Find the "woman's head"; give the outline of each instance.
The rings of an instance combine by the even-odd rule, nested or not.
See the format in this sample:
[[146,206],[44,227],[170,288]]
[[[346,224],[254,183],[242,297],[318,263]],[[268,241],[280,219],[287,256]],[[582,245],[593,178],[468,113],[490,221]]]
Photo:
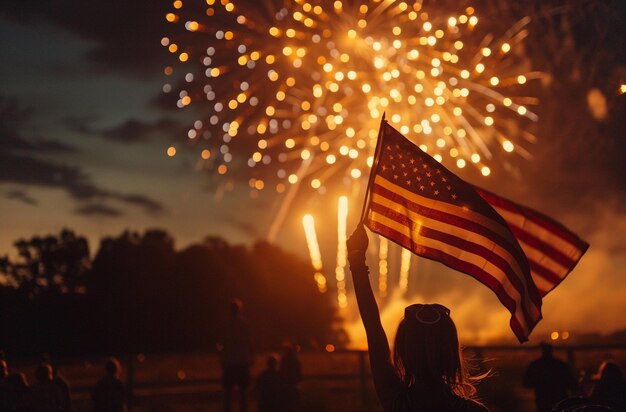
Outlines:
[[470,396],[475,392],[472,385],[468,385],[464,370],[456,327],[450,316],[450,310],[440,304],[415,304],[406,307],[404,318],[400,323],[396,335],[394,349],[394,363],[406,386],[411,387],[417,382],[421,383],[442,384],[448,387],[452,391],[464,396]]

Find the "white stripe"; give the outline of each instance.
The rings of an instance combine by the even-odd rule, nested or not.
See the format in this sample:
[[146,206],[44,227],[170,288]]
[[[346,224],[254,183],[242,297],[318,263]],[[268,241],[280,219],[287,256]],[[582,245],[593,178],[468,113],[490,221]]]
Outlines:
[[536,286],[541,295],[543,295],[552,289],[555,285],[554,283],[546,279],[537,273],[531,270],[531,276]]
[[404,215],[419,226],[423,225],[435,230],[452,235],[484,247],[500,257],[509,264],[522,283],[524,283],[524,276],[517,260],[508,251],[499,244],[481,234],[453,224],[426,217],[420,214],[410,210],[390,199],[372,192],[371,196],[372,202],[384,207],[392,210],[399,214]]
[[528,217],[518,213],[514,213],[508,210],[497,207],[492,205],[497,212],[503,217],[508,224],[516,227],[524,231],[541,240],[545,243],[550,245],[554,248],[574,261],[578,261],[582,253],[577,246],[562,238],[554,234]]
[[[517,260],[502,246],[488,238],[476,232],[451,224],[434,219],[428,218],[418,213],[412,211],[400,204],[377,193],[371,193],[371,202],[392,210],[401,215],[408,217],[414,224],[415,229],[413,233],[419,236],[419,230],[422,225],[435,230],[452,235],[457,237],[482,246],[491,251],[508,263],[525,290],[523,290],[527,306],[535,306],[529,295],[529,286]],[[479,263],[477,266],[482,267]]]
[[[418,241],[412,237],[409,229],[405,226],[374,212],[370,212],[369,219],[374,222],[400,232],[412,239],[415,244],[444,252],[449,254],[465,262],[472,264],[485,270],[497,283],[501,284],[505,294],[515,302],[515,312],[511,314],[516,318],[519,324],[524,331],[527,336],[529,327],[527,324],[522,310],[521,297],[517,289],[512,286],[506,277],[500,272],[500,278],[493,275],[500,270],[493,266],[483,258],[462,250],[455,248],[449,244],[426,238],[422,238]],[[537,312],[531,310],[531,318],[537,318]],[[536,309],[533,305],[528,309]]]
[[545,254],[539,250],[518,239],[519,243],[527,257],[529,261],[532,261],[546,268],[556,276],[562,278],[568,273],[568,269]]
[[[472,253],[455,247],[447,243],[424,237],[419,235],[419,228],[413,231],[408,227],[374,211],[370,211],[369,219],[399,232],[410,238],[416,244],[444,252],[459,259],[460,260],[478,267],[482,269],[501,285],[506,293],[516,304],[516,312],[522,309],[522,297],[520,293],[512,284],[504,272],[499,268],[481,256]],[[539,309],[527,298],[529,313],[532,318],[538,318],[539,314]],[[518,318],[521,324],[527,323]]]
[[466,207],[461,207],[445,202],[439,201],[426,197],[420,195],[403,188],[378,175],[375,178],[375,183],[388,190],[418,205],[451,214],[458,217],[474,222],[499,235],[515,243],[515,239],[512,235],[509,228],[505,225],[491,219],[482,214],[473,211]]

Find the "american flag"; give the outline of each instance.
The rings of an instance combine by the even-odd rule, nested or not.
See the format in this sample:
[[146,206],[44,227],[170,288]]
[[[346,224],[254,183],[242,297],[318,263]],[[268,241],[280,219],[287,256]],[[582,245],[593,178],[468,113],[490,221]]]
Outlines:
[[522,248],[530,265],[532,279],[542,297],[560,284],[576,265],[589,247],[587,243],[555,220],[534,210],[518,204],[480,188],[476,188],[479,194],[503,217]]
[[421,256],[435,260],[473,277],[491,289],[511,314],[510,327],[521,342],[526,341],[531,331],[541,318],[541,297],[555,286],[571,271],[586,249],[587,245],[556,222],[538,213],[479,189],[460,179],[383,121],[380,134],[376,159],[371,174],[363,222],[372,230]]

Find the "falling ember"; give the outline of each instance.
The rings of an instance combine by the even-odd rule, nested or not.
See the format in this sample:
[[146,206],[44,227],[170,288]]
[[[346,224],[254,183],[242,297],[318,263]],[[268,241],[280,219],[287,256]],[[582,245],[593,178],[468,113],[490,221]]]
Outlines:
[[383,298],[387,296],[387,289],[388,259],[388,239],[384,237],[379,235],[379,268],[378,289],[379,297]]
[[403,294],[407,292],[411,259],[411,252],[407,249],[402,248],[401,255],[401,261],[399,283],[398,285],[400,290]]
[[[505,157],[511,155],[499,142],[506,138],[523,153],[528,140],[528,123],[538,119],[528,106],[538,101],[525,95],[525,85],[541,77],[540,73],[524,71],[529,62],[522,45],[530,19],[526,18],[515,24],[501,36],[491,34],[472,7],[451,15],[448,9],[434,5],[429,10],[420,2],[409,3],[394,0],[359,2],[325,2],[320,0],[284,2],[211,1],[190,0],[176,4],[165,17],[172,27],[172,36],[163,37],[161,44],[172,56],[172,63],[164,72],[169,80],[162,90],[175,98],[178,107],[184,111],[191,105],[199,107],[205,114],[190,131],[207,141],[215,155],[211,168],[226,164],[248,165],[250,174],[257,178],[280,180],[284,186],[306,180],[299,190],[312,190],[322,193],[341,174],[359,186],[371,163],[380,116],[386,110],[391,124],[438,160],[463,169],[467,164],[489,177],[496,152]],[[228,167],[228,173],[240,173],[237,167]],[[276,181],[264,187],[278,187]]]
[[338,307],[343,308],[347,307],[346,285],[345,276],[345,271],[347,251],[346,243],[347,237],[348,198],[345,196],[340,196],[338,202],[338,227],[337,262],[336,268],[337,296]]
[[326,279],[322,272],[322,264],[321,255],[315,229],[315,224],[313,216],[309,214],[303,216],[302,220],[312,265],[316,272],[314,278],[318,286],[318,290],[322,293],[326,292],[327,289],[326,284]]

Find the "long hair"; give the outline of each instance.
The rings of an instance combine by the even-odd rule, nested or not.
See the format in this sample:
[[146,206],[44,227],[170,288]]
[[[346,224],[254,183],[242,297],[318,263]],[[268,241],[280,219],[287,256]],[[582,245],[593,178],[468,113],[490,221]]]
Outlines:
[[405,311],[405,316],[399,324],[394,343],[393,362],[400,377],[405,386],[410,389],[418,385],[423,385],[446,388],[449,392],[465,398],[471,398],[476,394],[475,383],[484,376],[472,377],[467,370],[459,344],[456,326],[449,316],[449,310],[440,305],[410,305]]

